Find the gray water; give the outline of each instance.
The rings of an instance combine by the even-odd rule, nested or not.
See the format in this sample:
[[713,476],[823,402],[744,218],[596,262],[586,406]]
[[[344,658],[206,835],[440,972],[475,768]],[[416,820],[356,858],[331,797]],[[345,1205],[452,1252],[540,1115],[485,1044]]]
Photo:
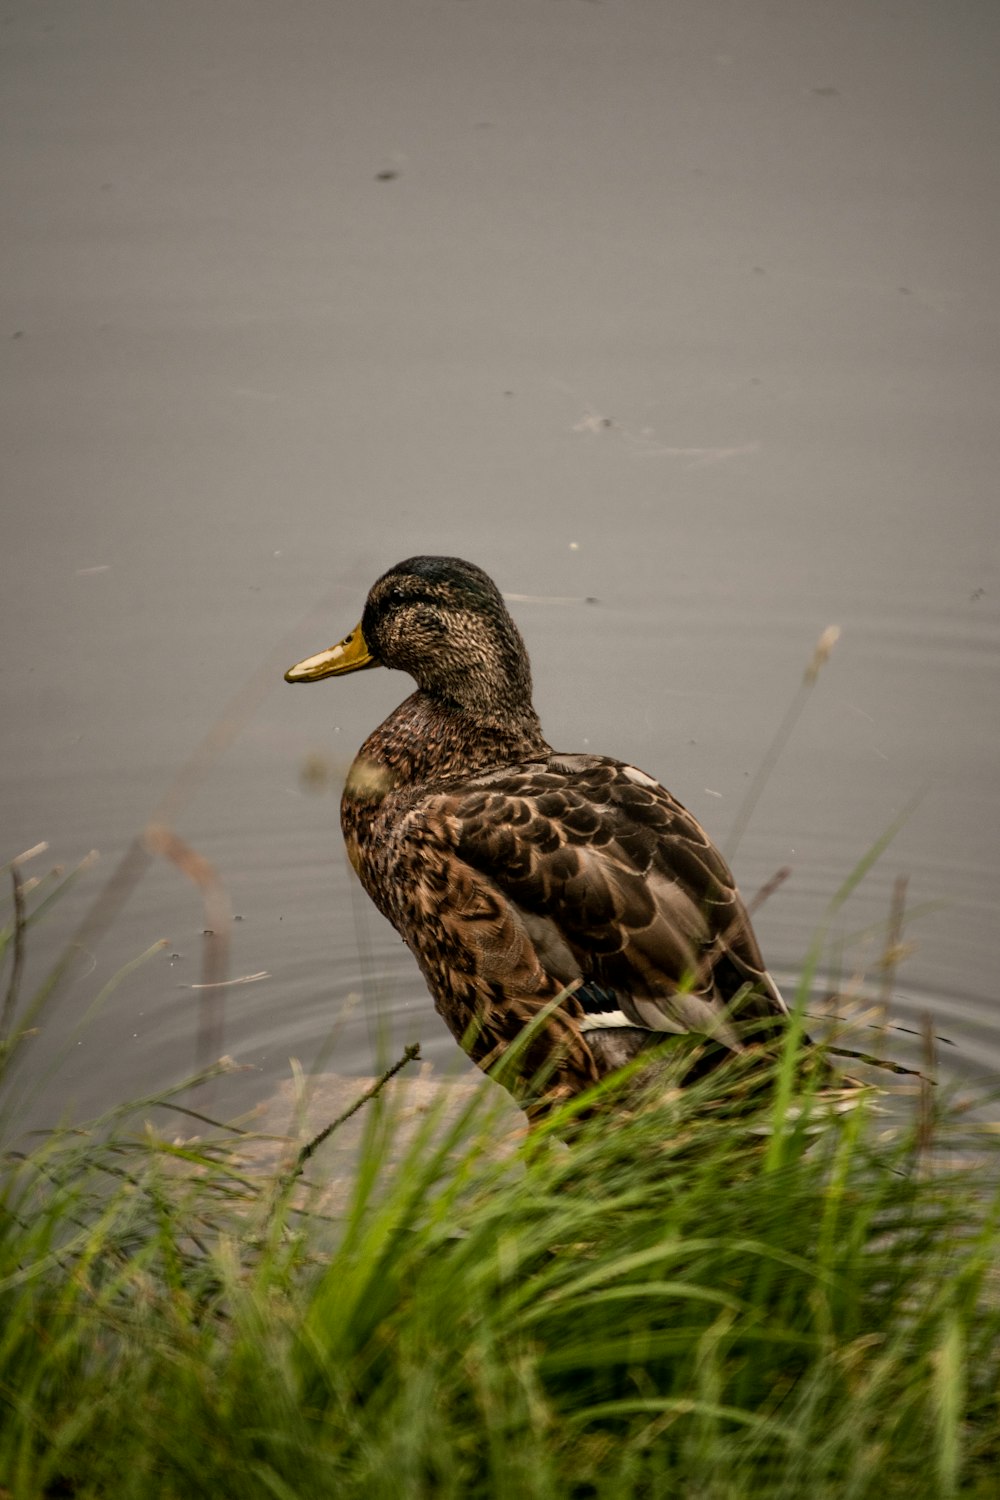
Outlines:
[[[231,0],[19,2],[4,9],[2,166],[5,213],[0,354],[5,463],[0,736],[0,860],[47,839],[34,870],[102,854],[31,938],[31,978],[41,975],[194,749],[242,687],[240,730],[171,817],[177,833],[214,865],[232,906],[230,976],[264,975],[226,990],[223,1047],[245,1065],[226,1102],[243,1107],[274,1092],[293,1058],[352,1076],[412,1040],[438,1065],[463,1067],[408,955],[352,882],[337,828],[337,779],[365,734],[410,688],[383,672],[291,692],[282,669],[348,631],[377,573],[415,551],[467,555],[497,577],[529,642],[542,721],[555,746],[617,754],[658,775],[724,846],[824,627],[843,631],[733,859],[747,894],[785,865],[793,872],[756,918],[769,965],[790,986],[833,895],[874,840],[908,808],[898,836],[835,921],[826,978],[874,996],[894,883],[907,875],[907,952],[894,979],[892,1011],[907,1026],[933,1016],[951,1075],[1000,1073],[994,952],[1000,891],[997,664],[1000,657],[998,322],[999,11],[992,0],[866,4],[520,0]],[[204,916],[197,888],[162,859],[149,870],[43,1022],[28,1059],[37,1118],[95,1109],[179,1078],[195,1065]],[[129,976],[78,1036],[71,1029],[104,981],[160,937],[170,943]],[[326,768],[325,793],[302,783],[306,762]]]

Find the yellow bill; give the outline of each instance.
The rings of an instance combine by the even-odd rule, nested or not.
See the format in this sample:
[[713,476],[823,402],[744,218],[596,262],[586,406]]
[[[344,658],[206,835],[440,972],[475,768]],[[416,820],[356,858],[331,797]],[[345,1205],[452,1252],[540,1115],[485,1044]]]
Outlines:
[[371,654],[359,625],[337,644],[292,666],[285,674],[285,680],[290,683],[315,681],[333,675],[339,675],[380,666],[381,662]]

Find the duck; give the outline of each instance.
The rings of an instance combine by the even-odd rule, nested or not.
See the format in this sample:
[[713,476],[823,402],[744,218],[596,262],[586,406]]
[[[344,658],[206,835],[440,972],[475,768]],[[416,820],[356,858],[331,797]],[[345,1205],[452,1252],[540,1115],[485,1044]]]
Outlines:
[[[533,701],[529,652],[497,585],[478,565],[454,557],[416,555],[390,568],[371,586],[358,625],[335,645],[290,667],[285,680],[297,685],[380,667],[408,673],[417,687],[363,742],[346,778],[339,812],[348,858],[367,894],[408,946],[450,1031],[480,1068],[498,1073],[533,1121],[571,1100],[676,1036],[693,1035],[718,1060],[773,1041],[789,1018],[786,1003],[765,965],[747,910],[727,863],[698,820],[651,775],[626,762],[598,754],[555,751],[545,738]],[[510,1050],[514,1066],[497,1068]]]

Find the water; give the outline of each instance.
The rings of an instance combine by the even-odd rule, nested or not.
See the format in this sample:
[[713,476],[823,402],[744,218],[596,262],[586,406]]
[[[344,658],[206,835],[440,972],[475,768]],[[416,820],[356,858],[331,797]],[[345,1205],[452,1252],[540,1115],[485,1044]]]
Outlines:
[[[413,1039],[437,1065],[463,1066],[406,952],[355,886],[339,845],[336,780],[366,732],[409,690],[404,679],[382,672],[290,692],[282,669],[347,632],[375,575],[412,552],[451,552],[480,562],[509,593],[533,657],[538,709],[555,746],[617,754],[658,775],[723,845],[823,628],[836,622],[844,634],[761,798],[733,862],[747,894],[787,864],[793,873],[756,919],[768,963],[790,983],[835,891],[875,839],[908,807],[900,833],[835,923],[842,982],[863,971],[871,993],[896,877],[907,875],[908,953],[897,972],[892,1009],[906,1025],[929,1013],[949,1040],[941,1065],[955,1077],[1000,1072],[993,948],[998,922],[998,379],[997,11],[990,3],[830,10],[822,5],[461,4],[374,0],[362,6],[47,4],[11,5],[5,29],[4,189],[8,209],[0,375],[5,411],[0,857],[47,838],[53,859],[70,865],[96,846],[103,859],[31,936],[33,976],[41,972],[196,746],[244,683],[241,729],[172,818],[177,832],[214,865],[233,909],[231,975],[260,977],[225,992],[224,1048],[249,1068],[227,1086],[226,1104],[247,1108],[287,1078],[290,1057],[353,1077]],[[91,1110],[179,1078],[195,1064],[203,913],[197,888],[163,860],[150,869],[31,1045],[32,1119]],[[105,979],[161,936],[170,942],[127,979],[77,1037],[72,1027]],[[299,775],[310,755],[331,769],[327,792],[309,792]]]

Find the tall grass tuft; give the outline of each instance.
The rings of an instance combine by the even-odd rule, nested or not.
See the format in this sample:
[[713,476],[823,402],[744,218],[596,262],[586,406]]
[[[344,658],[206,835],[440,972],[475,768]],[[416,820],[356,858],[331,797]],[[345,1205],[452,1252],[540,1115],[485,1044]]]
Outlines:
[[579,1121],[569,1149],[546,1126],[503,1154],[497,1148],[511,1121],[488,1084],[453,1116],[432,1111],[406,1150],[392,1158],[398,1106],[388,1090],[366,1102],[367,1127],[350,1202],[335,1215],[321,1211],[322,1147],[307,1162],[313,1185],[255,1168],[253,1143],[222,1130],[189,1142],[147,1122],[168,1100],[146,1100],[6,1160],[0,1227],[0,1483],[13,1496],[376,1496],[828,1496],[993,1494],[1000,1456],[997,1135],[948,1108],[938,1109],[934,1170],[913,1125],[887,1127],[866,1102],[788,1137],[779,1167],[763,1170],[774,1128],[772,1095],[734,1070],[680,1091],[665,1085],[642,1108],[606,1100],[609,1114]]
[[[782,1500],[994,1495],[1000,1463],[1000,1136],[991,1099],[974,1111],[925,1087],[919,1110],[889,1109],[877,1091],[854,1090],[850,1110],[828,1089],[825,1060],[804,1067],[795,1027],[769,1072],[745,1057],[682,1089],[674,1085],[691,1060],[676,1050],[657,1065],[655,1089],[611,1081],[524,1136],[497,1086],[441,1099],[408,1137],[400,1130],[409,1050],[375,1087],[358,1092],[366,1126],[347,1201],[332,1207],[324,1190],[324,1144],[351,1112],[347,1110],[275,1170],[265,1143],[183,1105],[184,1088],[134,1102],[22,1149],[0,1067],[0,1115],[8,1131],[0,1181],[0,1497],[163,1500],[381,1496],[503,1500],[775,1497]],[[14,877],[15,915],[0,937],[6,1058],[24,1050],[38,999],[18,1000],[30,894]],[[797,1007],[800,1018],[816,957],[811,953]]]

